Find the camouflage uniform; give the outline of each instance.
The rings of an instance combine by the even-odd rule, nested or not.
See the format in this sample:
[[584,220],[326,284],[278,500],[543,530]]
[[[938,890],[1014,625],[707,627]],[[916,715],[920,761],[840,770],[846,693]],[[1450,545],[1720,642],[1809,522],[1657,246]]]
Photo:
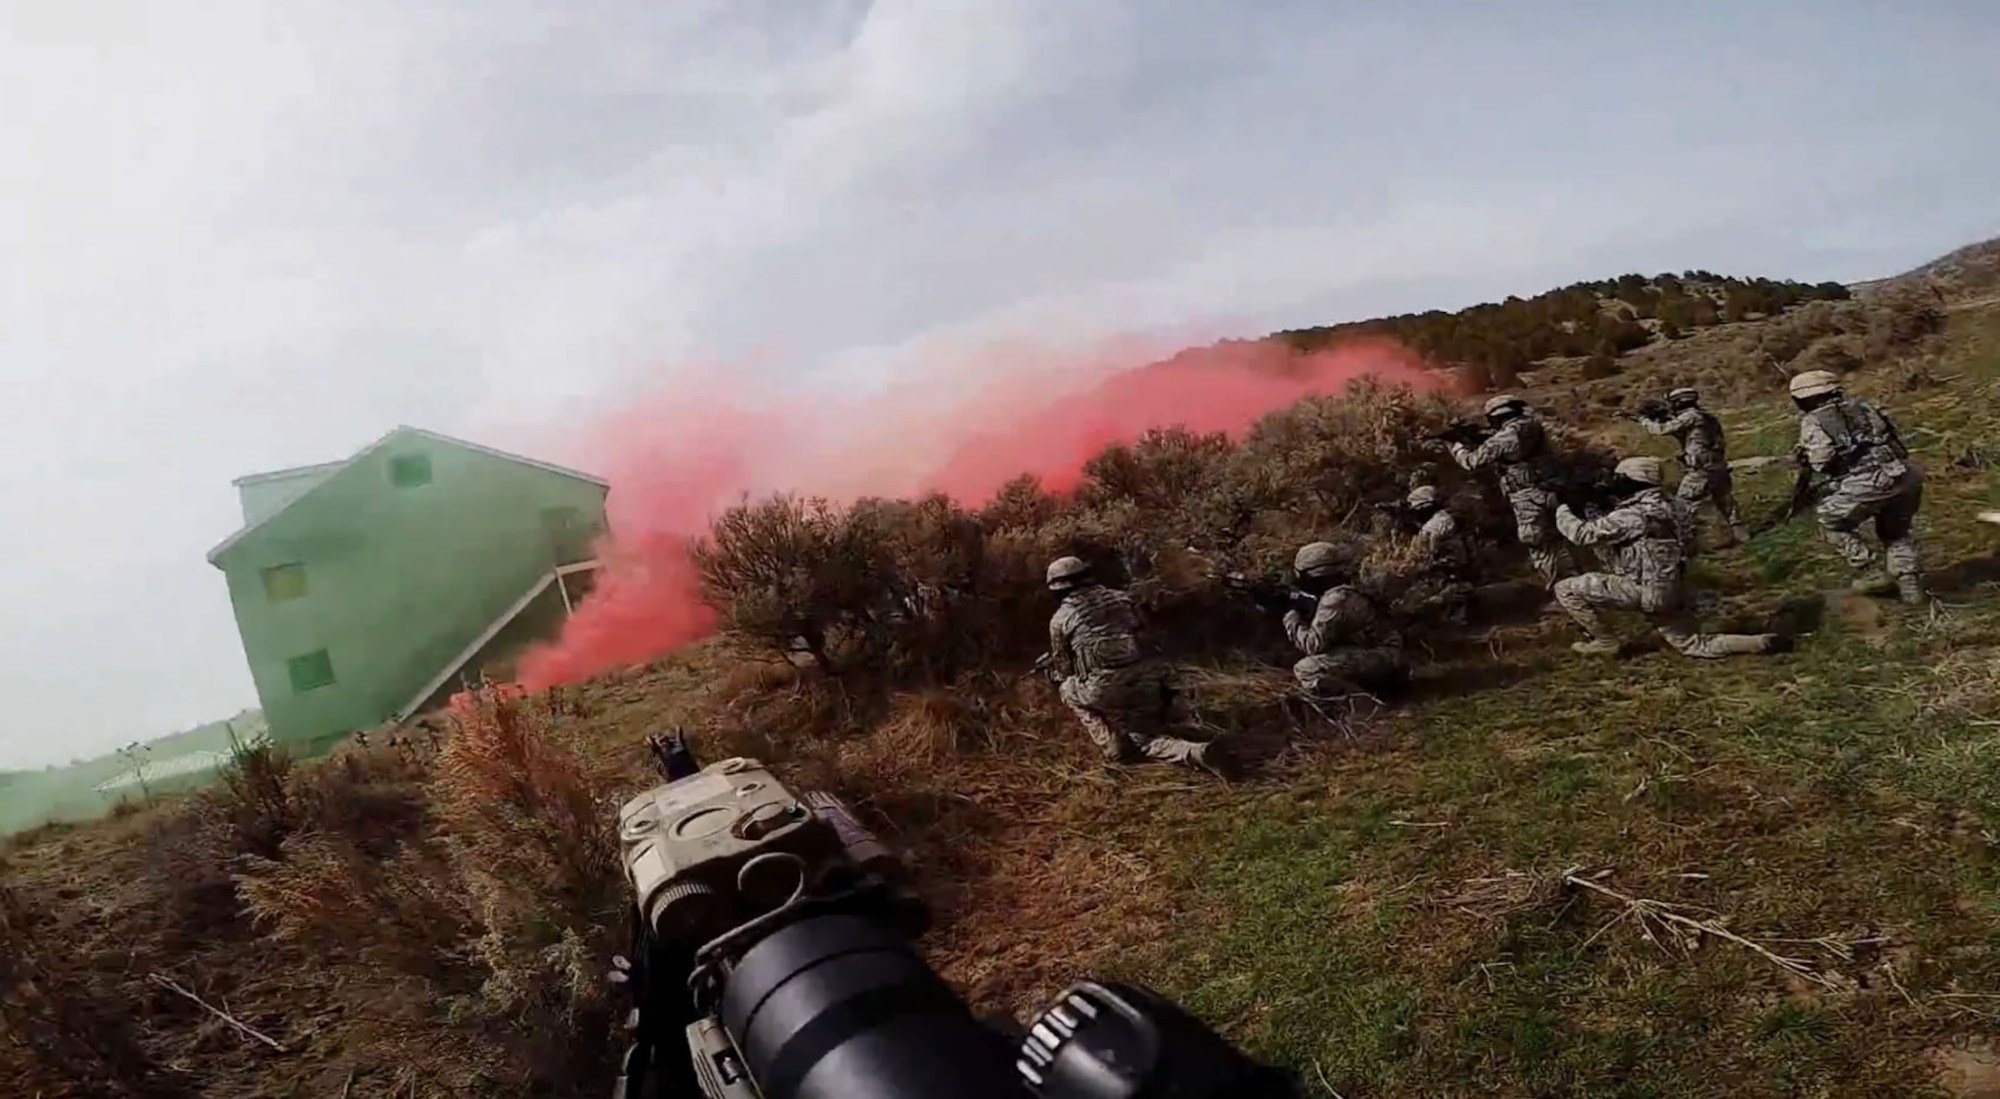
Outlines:
[[1455,621],[1462,621],[1473,589],[1468,577],[1472,559],[1472,550],[1455,517],[1448,509],[1440,507],[1422,522],[1413,540],[1423,574],[1414,582],[1406,605],[1422,611],[1444,611]]
[[1921,600],[1919,548],[1912,526],[1922,498],[1923,472],[1909,457],[1892,423],[1867,401],[1840,395],[1803,415],[1798,448],[1826,489],[1815,511],[1824,536],[1855,570],[1868,569],[1875,554],[1856,532],[1869,520],[1884,547],[1887,575],[1908,602]]
[[1448,446],[1454,459],[1464,470],[1475,471],[1491,466],[1498,468],[1500,483],[1517,520],[1517,537],[1546,586],[1563,573],[1565,552],[1552,521],[1558,499],[1551,487],[1554,479],[1546,453],[1546,427],[1529,411],[1505,422],[1475,448],[1453,440]]
[[1138,611],[1128,594],[1096,584],[1068,590],[1049,624],[1050,652],[1061,698],[1079,718],[1089,736],[1109,760],[1126,763],[1141,757],[1172,762],[1202,763],[1205,745],[1160,734],[1167,717],[1166,668],[1140,651]]
[[1339,585],[1320,595],[1310,622],[1298,609],[1287,610],[1283,621],[1288,637],[1305,656],[1294,665],[1294,674],[1301,687],[1313,695],[1336,695],[1344,688],[1368,689],[1407,674],[1408,668],[1401,650],[1399,637],[1379,619],[1374,603],[1364,594],[1351,586]]
[[1553,592],[1558,603],[1591,639],[1576,646],[1580,651],[1609,652],[1618,646],[1599,614],[1606,610],[1632,610],[1647,616],[1670,646],[1689,657],[1709,658],[1770,652],[1773,639],[1767,635],[1705,634],[1698,632],[1687,609],[1683,575],[1684,543],[1689,516],[1685,506],[1654,485],[1626,499],[1599,519],[1583,520],[1567,507],[1558,508],[1554,521],[1563,536],[1576,545],[1598,549],[1612,571],[1587,573],[1558,581]]
[[1733,477],[1727,461],[1723,430],[1719,420],[1705,409],[1690,406],[1663,420],[1642,419],[1638,422],[1650,435],[1675,437],[1681,447],[1681,459],[1685,472],[1676,494],[1692,515],[1705,502],[1711,502],[1729,527],[1732,537],[1741,542],[1749,536],[1742,526],[1733,492]]
[[1470,552],[1454,515],[1448,509],[1440,508],[1423,522],[1416,534],[1414,540],[1427,568],[1437,572],[1462,573],[1469,564]]

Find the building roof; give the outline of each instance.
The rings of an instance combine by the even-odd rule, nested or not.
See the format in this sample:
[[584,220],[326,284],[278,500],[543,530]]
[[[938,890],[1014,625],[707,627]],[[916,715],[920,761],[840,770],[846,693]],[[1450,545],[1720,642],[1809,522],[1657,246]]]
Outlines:
[[398,438],[416,436],[532,467],[606,488],[610,487],[608,481],[591,474],[419,428],[404,425],[397,427],[342,461],[297,467],[244,476],[231,482],[237,486],[293,476],[310,471],[329,470],[334,471],[257,522],[247,524],[209,551],[206,559],[212,564],[217,564],[221,555],[258,529],[269,523],[315,493],[343,469],[354,464]]
[[238,487],[294,478],[305,474],[336,470],[345,466],[352,459],[344,459],[335,461],[288,468],[245,475],[234,479],[231,484]]

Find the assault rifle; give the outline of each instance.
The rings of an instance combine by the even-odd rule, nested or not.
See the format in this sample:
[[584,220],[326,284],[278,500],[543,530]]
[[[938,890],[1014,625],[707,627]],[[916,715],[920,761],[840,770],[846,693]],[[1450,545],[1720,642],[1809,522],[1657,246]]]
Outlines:
[[1670,408],[1664,400],[1657,398],[1652,398],[1641,402],[1633,418],[1639,421],[1663,421],[1670,418]]
[[1610,469],[1592,468],[1573,468],[1566,472],[1553,490],[1559,502],[1567,506],[1581,518],[1595,519],[1613,510],[1623,497],[1617,478]]
[[1279,613],[1298,608],[1302,613],[1311,614],[1318,601],[1311,595],[1292,584],[1282,581],[1252,579],[1239,573],[1229,573],[1216,577],[1229,592],[1247,598],[1259,609],[1269,613]]
[[1819,487],[1815,473],[1802,450],[1794,449],[1793,458],[1797,471],[1792,490],[1785,504],[1750,531],[1754,537],[1786,525],[1800,513],[1813,505],[1818,494]]
[[1047,679],[1052,683],[1058,682],[1054,667],[1054,660],[1052,652],[1043,652],[1033,663],[1028,671],[1024,673],[1014,682],[1018,683],[1037,676]]
[[681,739],[653,750],[665,781],[624,803],[617,818],[622,865],[632,891],[630,956],[615,959],[613,979],[631,992],[630,1040],[613,1099],[1208,1099],[1299,1099],[1291,1074],[1253,1061],[1192,1015],[1145,987],[1087,980],[1072,985],[1027,1024],[978,1020],[912,945],[929,924],[929,908],[908,888],[903,862],[829,793],[792,791],[757,760],[732,757],[700,768]]
[[1488,429],[1468,419],[1458,418],[1450,422],[1445,428],[1427,435],[1426,439],[1439,442],[1450,443],[1455,442],[1467,446],[1476,446],[1492,434]]

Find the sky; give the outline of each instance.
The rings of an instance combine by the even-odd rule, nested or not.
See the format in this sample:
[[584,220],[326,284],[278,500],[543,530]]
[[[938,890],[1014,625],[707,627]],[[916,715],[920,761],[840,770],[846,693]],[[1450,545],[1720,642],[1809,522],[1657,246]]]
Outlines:
[[342,457],[403,422],[510,446],[671,389],[692,366],[803,393],[952,377],[947,361],[1027,338],[1052,347],[1162,331],[1208,338],[1473,302],[1621,272],[1691,269],[1816,280],[1881,277],[2000,230],[2000,148],[1985,139],[2000,95],[2000,6],[1938,0],[1620,4],[1298,0],[337,0],[0,0],[0,509],[0,766],[41,766],[189,726],[255,704],[222,578],[203,556],[240,524],[235,476]]

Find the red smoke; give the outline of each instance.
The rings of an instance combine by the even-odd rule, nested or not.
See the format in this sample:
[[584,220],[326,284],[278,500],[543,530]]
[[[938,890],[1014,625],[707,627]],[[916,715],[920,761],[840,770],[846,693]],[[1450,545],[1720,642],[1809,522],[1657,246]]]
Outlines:
[[1075,487],[1084,462],[1111,443],[1131,441],[1150,428],[1174,426],[1238,436],[1262,416],[1314,393],[1336,393],[1364,374],[1419,388],[1439,388],[1445,380],[1397,344],[1370,341],[1303,356],[1273,342],[1246,340],[1193,350],[1141,367],[1100,360],[1015,366],[952,405],[937,399],[938,378],[868,398],[760,400],[754,410],[740,387],[718,380],[685,383],[670,397],[640,404],[606,421],[573,451],[579,465],[604,472],[613,487],[608,500],[612,537],[594,590],[576,609],[559,640],[523,656],[518,678],[529,689],[580,680],[616,667],[648,661],[713,631],[714,613],[700,602],[685,550],[718,512],[744,498],[789,491],[845,499],[941,491],[974,506],[1023,473],[1032,473],[1057,492]]

